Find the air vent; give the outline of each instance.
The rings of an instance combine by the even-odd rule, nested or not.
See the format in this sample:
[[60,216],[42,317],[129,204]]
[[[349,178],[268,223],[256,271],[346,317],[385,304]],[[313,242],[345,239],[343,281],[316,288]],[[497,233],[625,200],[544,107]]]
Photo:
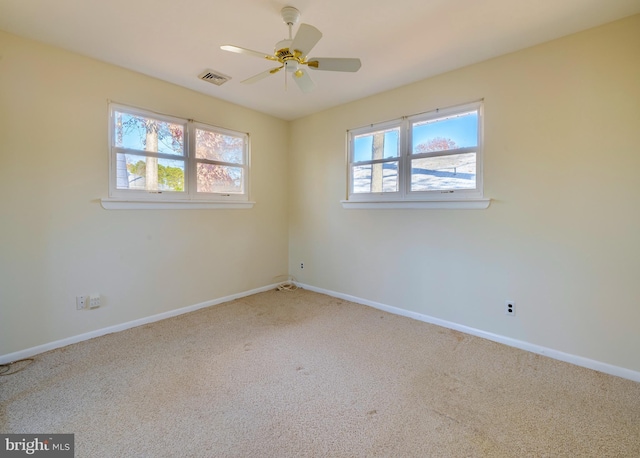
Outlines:
[[220,86],[232,78],[214,70],[209,69],[198,75],[201,80],[212,83],[218,86]]

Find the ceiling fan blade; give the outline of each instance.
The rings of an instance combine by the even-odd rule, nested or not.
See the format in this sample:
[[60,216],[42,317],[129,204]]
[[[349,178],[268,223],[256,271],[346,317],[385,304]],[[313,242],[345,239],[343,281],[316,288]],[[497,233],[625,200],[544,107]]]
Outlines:
[[284,67],[282,66],[278,67],[277,67],[267,70],[242,81],[241,82],[241,83],[248,84],[254,83],[265,78],[270,75],[276,73]]
[[361,61],[357,58],[309,58],[306,64],[311,68],[318,70],[331,71],[354,72],[358,71],[361,66]]
[[298,58],[306,56],[322,37],[322,34],[319,30],[312,26],[307,24],[301,24],[290,46],[290,50],[293,52],[297,51],[299,54]]
[[277,61],[277,58],[275,56],[265,53],[244,48],[231,45],[222,45],[220,48],[223,50],[236,53],[243,54],[266,59],[271,60]]
[[316,85],[307,72],[300,69],[293,73],[293,78],[302,92],[307,93],[312,92]]

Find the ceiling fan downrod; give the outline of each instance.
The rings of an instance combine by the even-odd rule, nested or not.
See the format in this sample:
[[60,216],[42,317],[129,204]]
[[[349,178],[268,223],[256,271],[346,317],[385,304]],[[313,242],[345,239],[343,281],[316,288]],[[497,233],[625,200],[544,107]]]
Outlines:
[[289,6],[284,6],[281,11],[281,16],[283,20],[288,27],[289,31],[289,40],[292,40],[292,28],[299,20],[300,16],[300,12],[296,8]]

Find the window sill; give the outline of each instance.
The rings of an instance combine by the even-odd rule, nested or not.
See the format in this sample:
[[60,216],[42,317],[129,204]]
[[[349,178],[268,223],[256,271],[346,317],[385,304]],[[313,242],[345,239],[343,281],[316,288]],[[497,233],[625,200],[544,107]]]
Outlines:
[[343,200],[341,201],[343,208],[348,209],[485,209],[489,207],[491,199],[468,199],[428,201],[413,201],[409,200],[397,201],[351,201]]
[[101,199],[101,204],[104,209],[109,210],[136,210],[159,209],[251,209],[256,202],[236,201],[223,202],[201,201],[160,201],[111,199]]

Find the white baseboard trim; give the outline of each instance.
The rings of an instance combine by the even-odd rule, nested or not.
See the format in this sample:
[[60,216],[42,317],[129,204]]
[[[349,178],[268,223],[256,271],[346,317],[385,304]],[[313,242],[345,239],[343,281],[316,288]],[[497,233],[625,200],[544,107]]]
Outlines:
[[208,301],[162,313],[142,318],[128,322],[104,328],[41,345],[4,355],[0,355],[0,364],[6,364],[21,359],[32,357],[41,353],[90,339],[151,323],[173,317],[240,298],[267,291],[276,288],[279,284],[273,284],[251,290]]
[[635,381],[640,383],[640,372],[583,357],[566,353],[560,351],[504,336],[433,317],[357,297],[297,282],[296,285],[302,288],[378,309],[394,314],[414,319],[472,335],[551,358],[608,374]]

